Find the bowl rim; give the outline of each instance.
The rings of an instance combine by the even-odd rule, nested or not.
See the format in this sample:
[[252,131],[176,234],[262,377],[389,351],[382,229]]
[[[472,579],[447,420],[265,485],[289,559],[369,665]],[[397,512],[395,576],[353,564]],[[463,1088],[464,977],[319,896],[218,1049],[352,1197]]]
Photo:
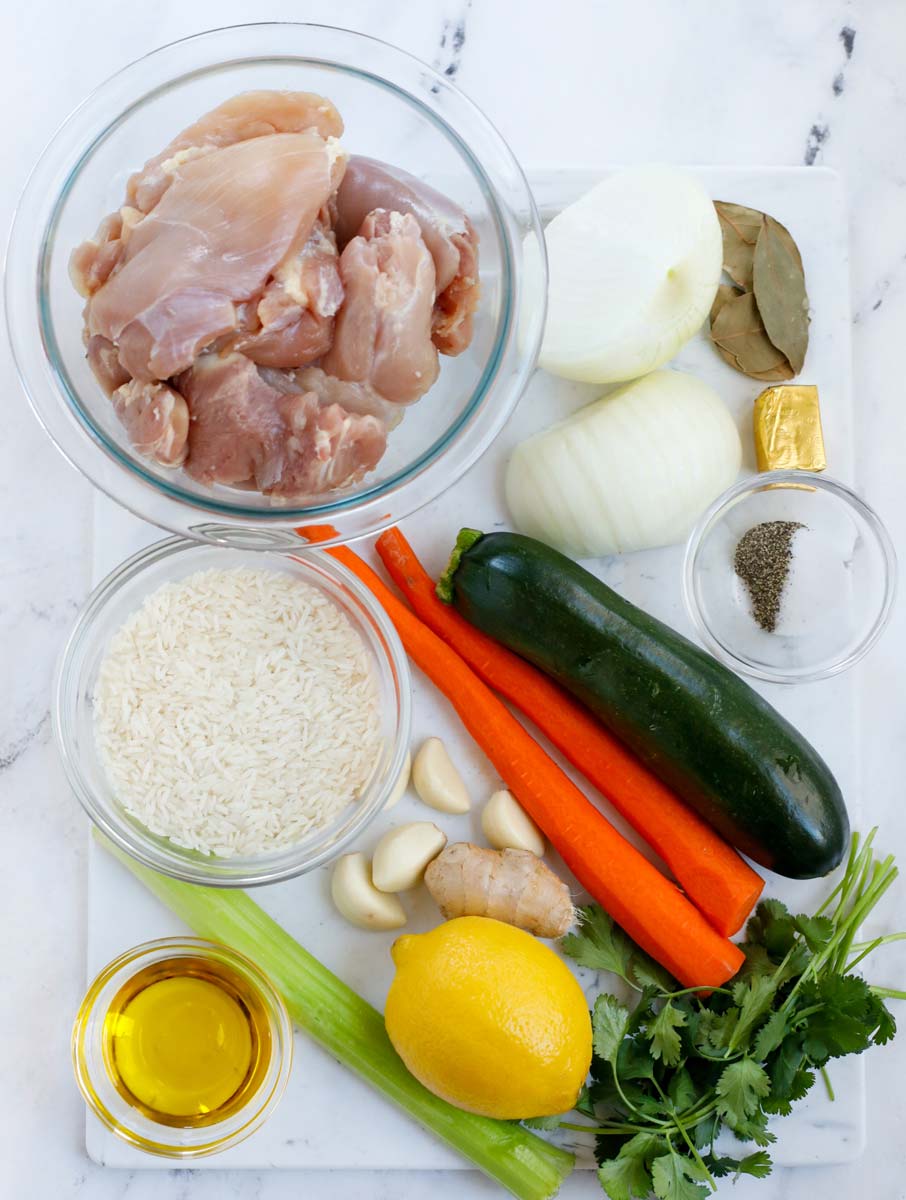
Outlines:
[[[684,603],[687,613],[706,648],[719,659],[742,673],[765,682],[788,684],[814,682],[836,676],[859,662],[879,640],[891,617],[898,584],[898,564],[896,551],[888,531],[876,511],[848,486],[833,477],[804,470],[772,470],[747,476],[739,480],[714,500],[701,516],[689,535],[685,548],[682,573]],[[784,670],[753,662],[736,652],[718,637],[708,622],[699,599],[698,576],[699,554],[708,534],[719,517],[741,498],[779,485],[823,491],[856,513],[874,537],[884,563],[884,592],[876,616],[856,645],[850,650],[814,668]]]
[[[513,204],[500,190],[501,171],[518,191],[519,213],[542,247],[541,270],[547,273],[541,219],[525,174],[502,136],[485,114],[448,79],[413,55],[380,38],[321,23],[266,21],[213,28],[170,42],[127,64],[94,89],[70,114],[49,141],[28,178],[14,216],[9,239],[6,276],[7,331],[19,377],[37,419],[65,457],[107,495],[137,515],[184,535],[192,513],[214,520],[189,526],[189,535],[229,545],[231,525],[217,525],[218,520],[272,531],[270,545],[294,545],[287,525],[346,519],[352,528],[337,533],[335,543],[376,531],[388,523],[386,508],[396,506],[389,520],[397,520],[429,502],[461,477],[494,440],[522,394],[534,368],[543,331],[545,305],[538,305],[528,340],[517,331],[522,287],[518,269],[517,221]],[[250,507],[241,500],[197,492],[156,474],[139,456],[131,457],[89,416],[60,356],[48,298],[48,275],[57,223],[72,185],[98,145],[130,115],[163,90],[189,78],[249,63],[284,60],[332,66],[392,91],[438,130],[465,164],[480,189],[499,240],[501,259],[501,307],[491,348],[465,408],[434,442],[393,474],[350,495],[340,492],[335,498],[315,497],[307,507]],[[488,134],[504,167],[486,166],[472,152],[453,115],[450,120],[413,90],[400,75],[414,70],[455,99],[458,111]],[[270,37],[282,30],[336,40],[350,52],[341,59],[332,59],[313,46],[310,53],[267,53],[255,47],[225,55],[224,42],[239,35]],[[34,274],[38,335],[12,299],[23,272]],[[380,48],[387,75],[352,64],[360,47]],[[141,90],[109,117],[108,92],[123,83]],[[172,56],[198,51],[204,61],[190,69],[172,65]],[[150,66],[159,72],[153,80],[141,78]],[[78,127],[88,122],[87,147]],[[34,203],[51,190],[50,203]],[[169,511],[149,514],[156,504]],[[67,175],[59,189],[57,176]]]
[[[344,823],[337,820],[302,841],[261,854],[206,858],[150,833],[137,819],[116,818],[97,798],[71,745],[70,729],[78,703],[80,673],[77,669],[79,652],[87,640],[98,635],[98,622],[122,588],[156,565],[177,554],[209,555],[219,553],[214,546],[176,536],[152,543],[123,561],[95,586],[82,605],[59,657],[52,688],[51,721],[53,736],[68,783],[96,828],[124,853],[142,865],[183,882],[228,888],[250,888],[288,880],[333,861],[359,836],[383,810],[403,770],[410,747],[412,714],[411,678],[407,654],[386,611],[352,571],[323,551],[301,546],[296,554],[274,553],[288,561],[310,586],[321,587],[314,570],[350,593],[376,627],[369,647],[379,660],[379,670],[391,679],[397,700],[395,732],[385,777],[376,788],[372,778]],[[263,560],[250,550],[248,566],[266,568]],[[150,838],[169,844],[158,850]]]

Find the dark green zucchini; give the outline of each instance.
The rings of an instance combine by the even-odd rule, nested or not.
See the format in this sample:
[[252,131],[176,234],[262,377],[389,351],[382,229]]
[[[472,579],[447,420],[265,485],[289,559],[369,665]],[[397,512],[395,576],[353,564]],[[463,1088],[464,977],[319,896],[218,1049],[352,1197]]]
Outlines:
[[848,847],[849,823],[840,789],[829,769],[809,743],[746,683],[702,649],[624,599],[576,563],[534,539],[510,533],[482,534],[464,529],[438,592],[471,623],[547,673],[589,707],[647,766],[734,845],[757,862],[785,876],[802,879],[823,876],[839,864]]

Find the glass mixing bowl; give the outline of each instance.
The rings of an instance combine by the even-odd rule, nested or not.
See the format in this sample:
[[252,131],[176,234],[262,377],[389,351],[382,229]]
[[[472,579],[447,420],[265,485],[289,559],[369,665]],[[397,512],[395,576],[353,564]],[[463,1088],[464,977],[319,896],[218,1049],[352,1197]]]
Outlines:
[[[708,649],[735,669],[763,680],[781,683],[805,682],[833,676],[858,662],[876,642],[889,620],[896,590],[897,568],[895,550],[886,530],[875,512],[847,487],[831,478],[804,471],[772,471],[742,480],[729,489],[705,512],[687,542],[684,567],[684,599],[691,619]],[[789,573],[783,587],[776,630],[769,632],[760,627],[753,615],[751,596],[734,569],[735,550],[744,533],[763,522],[793,522],[802,528],[794,535]]]
[[[303,873],[332,860],[367,827],[388,801],[404,765],[410,738],[411,702],[408,661],[396,633],[380,605],[350,571],[319,550],[302,551],[295,556],[212,546],[172,537],[144,549],[117,568],[90,595],[77,620],[61,658],[54,687],[53,730],[68,779],[82,805],[100,830],[125,852],[147,866],[183,881],[220,886],[246,887],[277,882]],[[111,636],[148,596],[164,584],[207,569],[228,569],[239,567],[267,568],[283,572],[319,589],[344,612],[365,643],[378,686],[382,740],[380,756],[362,795],[332,822],[293,845],[255,856],[214,857],[189,850],[153,833],[127,812],[116,796],[98,754],[94,730],[94,693],[99,670]]]
[[[19,205],[9,245],[6,287],[8,328],[19,373],[37,416],[62,453],[98,487],[135,514],[166,529],[215,544],[248,547],[291,547],[295,525],[332,527],[334,543],[366,535],[400,519],[449,488],[487,448],[511,412],[533,368],[544,324],[544,306],[521,312],[522,240],[532,232],[544,246],[538,214],[524,175],[509,148],[485,116],[442,75],[397,48],[365,36],[325,26],[269,23],[218,29],[165,46],[121,70],[98,89],[63,124],[35,168]],[[68,277],[68,261],[73,248],[93,234],[103,216],[120,208],[128,176],[193,120],[234,94],[251,89],[291,89],[323,93],[335,103],[346,123],[345,148],[398,165],[439,188],[464,207],[480,236],[481,299],[471,346],[457,358],[443,357],[438,382],[403,418],[377,468],[359,485],[317,497],[304,506],[277,503],[259,493],[220,485],[208,488],[178,470],[162,468],[136,453],[85,361],[80,298]]]

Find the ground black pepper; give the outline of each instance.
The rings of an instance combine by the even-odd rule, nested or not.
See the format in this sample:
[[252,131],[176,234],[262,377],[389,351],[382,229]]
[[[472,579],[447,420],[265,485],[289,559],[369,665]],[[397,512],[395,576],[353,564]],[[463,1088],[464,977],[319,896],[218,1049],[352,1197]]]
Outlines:
[[747,531],[737,545],[734,556],[734,569],[745,584],[750,594],[754,618],[760,627],[769,632],[775,631],[782,597],[792,561],[792,539],[797,530],[805,527],[798,521],[771,521],[758,524]]

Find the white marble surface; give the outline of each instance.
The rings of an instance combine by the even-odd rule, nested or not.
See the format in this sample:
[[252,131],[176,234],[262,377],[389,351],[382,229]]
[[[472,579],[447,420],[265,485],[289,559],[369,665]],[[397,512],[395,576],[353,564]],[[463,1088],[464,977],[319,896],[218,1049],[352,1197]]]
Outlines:
[[[862,491],[884,516],[898,545],[906,545],[906,482],[902,467],[906,429],[900,359],[906,316],[906,158],[906,12],[900,0],[761,1],[563,0],[558,3],[450,0],[271,3],[254,11],[232,0],[128,6],[101,0],[90,6],[35,0],[26,5],[5,5],[0,61],[6,123],[0,155],[0,217],[5,228],[29,165],[66,112],[110,72],[144,50],[205,27],[254,18],[318,19],[378,34],[449,70],[498,125],[524,161],[534,163],[669,161],[681,163],[774,164],[824,163],[844,172],[850,195],[853,330],[858,427],[857,472]],[[0,483],[8,516],[0,535],[0,653],[5,685],[0,696],[0,824],[6,871],[0,938],[6,977],[0,993],[0,1025],[6,1037],[0,1104],[0,1195],[25,1200],[55,1197],[276,1200],[300,1195],[375,1198],[495,1194],[476,1174],[121,1172],[97,1169],[84,1157],[82,1111],[68,1065],[68,1024],[83,988],[85,851],[83,819],[72,804],[48,739],[47,696],[55,656],[89,583],[91,492],[47,443],[24,404],[4,347],[2,367],[8,433],[0,442]],[[777,1172],[769,1182],[740,1184],[732,1194],[742,1200],[804,1200],[820,1190],[845,1200],[863,1194],[886,1200],[906,1198],[901,1171],[906,1140],[905,1039],[868,1057],[868,1150],[861,1164]],[[884,641],[865,664],[864,807],[882,826],[884,843],[906,862],[906,821],[901,816],[900,751],[906,731],[900,668],[906,648],[906,603],[900,604]],[[878,965],[890,981],[906,979],[906,948]],[[584,1176],[566,1187],[568,1196],[598,1195],[593,1179]],[[892,920],[906,921],[904,892]],[[341,1114],[354,1139],[356,1113]]]

